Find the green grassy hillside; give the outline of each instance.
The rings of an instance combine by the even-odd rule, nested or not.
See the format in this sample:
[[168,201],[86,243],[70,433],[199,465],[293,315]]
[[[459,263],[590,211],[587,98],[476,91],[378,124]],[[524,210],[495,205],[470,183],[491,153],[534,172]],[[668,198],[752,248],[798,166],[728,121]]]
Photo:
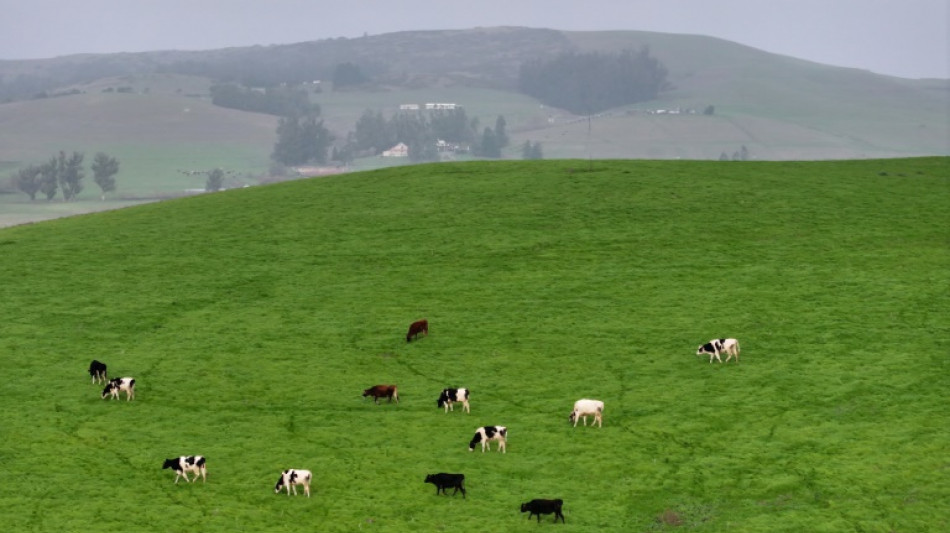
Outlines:
[[[950,433],[945,391],[948,387],[948,159],[929,158],[813,163],[602,161],[462,163],[395,168],[218,193],[0,230],[0,369],[2,373],[0,527],[6,531],[538,531],[517,506],[532,498],[564,498],[567,531],[941,531],[949,528],[946,444]],[[135,401],[104,401],[84,371],[93,357],[108,363],[111,376],[134,376],[139,383]],[[188,453],[208,456],[209,482],[176,486],[161,461]],[[315,473],[313,498],[276,496],[272,488],[283,468],[309,468]],[[697,345],[720,335],[740,338],[741,363],[711,364],[694,354]],[[566,419],[574,399],[594,397],[606,402],[604,428],[571,428]],[[467,452],[476,426],[509,425],[508,454]],[[469,498],[436,496],[424,475],[440,471],[465,473]],[[472,389],[472,412],[443,414],[434,401],[446,385]],[[398,383],[402,402],[375,406],[359,392],[376,383]],[[430,335],[409,345],[403,340],[408,323],[423,316],[430,320]]]

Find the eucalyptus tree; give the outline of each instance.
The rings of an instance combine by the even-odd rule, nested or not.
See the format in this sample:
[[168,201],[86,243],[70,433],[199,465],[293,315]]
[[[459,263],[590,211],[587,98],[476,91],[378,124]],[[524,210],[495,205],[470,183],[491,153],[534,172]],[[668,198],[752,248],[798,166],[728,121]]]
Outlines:
[[102,192],[101,199],[105,201],[105,194],[115,190],[116,186],[115,177],[119,170],[119,161],[115,158],[108,155],[102,152],[98,152],[95,156],[91,166],[94,176],[94,180],[100,188]]

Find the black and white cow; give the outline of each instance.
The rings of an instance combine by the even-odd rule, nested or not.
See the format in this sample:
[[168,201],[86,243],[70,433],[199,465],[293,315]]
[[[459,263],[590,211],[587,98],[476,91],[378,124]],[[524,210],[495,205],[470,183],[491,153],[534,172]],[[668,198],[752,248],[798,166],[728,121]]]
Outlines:
[[506,453],[506,449],[507,427],[503,426],[485,426],[477,429],[474,436],[470,442],[469,450],[474,451],[476,444],[481,443],[483,454],[486,450],[486,446],[490,451],[490,441],[496,441],[500,444],[498,449],[503,453]]
[[522,513],[529,512],[529,521],[532,515],[536,515],[539,523],[541,514],[555,514],[555,524],[559,517],[564,524],[564,517],[562,513],[563,499],[535,499],[526,503],[522,503],[520,509]]
[[90,364],[88,372],[92,378],[92,383],[107,383],[107,365],[97,360],[93,360]]
[[122,378],[114,378],[108,382],[102,393],[102,399],[105,399],[109,396],[114,399],[119,399],[119,395],[120,391],[124,391],[127,396],[127,402],[134,398],[135,379],[131,377],[124,377]]
[[469,396],[469,390],[465,388],[445,388],[442,391],[437,401],[437,407],[443,407],[446,413],[450,410],[454,410],[453,404],[456,402],[461,402],[463,406],[463,411],[470,413]]
[[431,474],[427,475],[424,482],[434,484],[437,489],[436,495],[440,493],[447,495],[447,488],[454,488],[453,496],[461,490],[464,499],[466,495],[466,491],[464,487],[464,474],[437,473],[439,474]]
[[587,416],[594,416],[592,427],[595,422],[600,427],[602,427],[602,419],[604,408],[604,402],[598,400],[586,399],[582,399],[575,402],[573,409],[569,416],[569,420],[576,427],[578,420],[583,418],[584,426],[587,426]]
[[309,470],[301,469],[288,469],[283,471],[275,486],[275,493],[279,493],[285,487],[289,497],[292,489],[295,496],[297,494],[296,489],[296,485],[302,485],[306,496],[310,498],[310,483],[312,478],[312,474]]
[[708,354],[710,358],[708,362],[712,363],[714,358],[721,363],[720,353],[727,353],[726,363],[734,356],[737,362],[739,361],[739,344],[736,338],[723,338],[721,339],[713,339],[706,343],[698,347],[696,355]]
[[[173,459],[166,459],[163,464],[162,469],[172,468],[176,473],[175,483],[178,483],[179,477],[183,477],[187,482],[196,481],[200,476],[205,483],[207,473],[205,457],[198,455],[194,456],[183,456]],[[195,474],[194,479],[190,481],[187,475],[188,472]]]

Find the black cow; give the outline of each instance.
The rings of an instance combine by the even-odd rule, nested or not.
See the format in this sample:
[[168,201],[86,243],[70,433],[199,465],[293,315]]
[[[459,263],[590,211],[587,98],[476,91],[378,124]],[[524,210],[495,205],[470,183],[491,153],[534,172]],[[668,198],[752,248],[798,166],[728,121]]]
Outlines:
[[90,364],[88,372],[92,378],[92,383],[107,383],[107,365],[97,360],[93,360]]
[[453,496],[461,490],[464,500],[466,493],[464,486],[464,474],[437,473],[439,474],[431,474],[427,475],[424,482],[434,484],[437,489],[436,495],[440,493],[447,495],[446,488],[454,488]]
[[532,515],[537,515],[538,522],[540,522],[540,514],[555,514],[555,524],[559,517],[564,524],[564,518],[562,511],[563,499],[557,499],[550,500],[546,499],[535,499],[526,503],[522,503],[520,508],[521,512],[529,512],[529,520]]

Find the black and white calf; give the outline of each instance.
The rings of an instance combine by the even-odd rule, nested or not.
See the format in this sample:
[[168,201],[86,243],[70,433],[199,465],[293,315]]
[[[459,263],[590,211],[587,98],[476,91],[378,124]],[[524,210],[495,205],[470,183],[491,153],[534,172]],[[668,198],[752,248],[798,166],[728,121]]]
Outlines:
[[107,365],[97,360],[93,360],[90,364],[88,372],[92,378],[92,383],[107,383]]
[[573,409],[569,416],[569,420],[576,427],[578,420],[583,418],[584,426],[587,426],[587,417],[592,415],[594,419],[592,424],[597,423],[598,427],[602,427],[602,417],[604,409],[604,402],[598,400],[586,399],[582,399],[575,402]]
[[436,495],[440,493],[447,495],[447,488],[454,488],[453,496],[461,490],[464,500],[466,493],[464,486],[464,474],[437,473],[439,474],[431,474],[427,475],[424,482],[434,484],[437,489]]
[[502,453],[506,453],[506,449],[507,427],[503,426],[485,426],[477,429],[474,436],[470,442],[469,450],[474,451],[476,444],[481,443],[483,454],[486,450],[486,446],[490,451],[490,441],[496,441],[500,444],[498,448]]
[[450,410],[454,410],[453,404],[456,402],[461,402],[463,406],[463,411],[470,413],[469,396],[469,390],[465,388],[445,388],[442,391],[437,401],[437,407],[443,407],[446,413]]
[[529,512],[529,521],[532,515],[537,515],[538,522],[540,522],[540,514],[555,514],[555,524],[559,517],[564,524],[564,518],[562,511],[563,499],[535,499],[526,503],[522,503],[520,509],[522,513]]
[[721,339],[713,339],[705,344],[698,347],[696,355],[708,354],[710,358],[708,362],[712,363],[714,358],[721,363],[720,353],[727,353],[726,363],[734,356],[737,362],[739,361],[739,344],[736,338],[723,338]]
[[121,378],[114,378],[108,382],[102,393],[102,399],[105,399],[109,396],[114,399],[119,399],[119,395],[120,391],[124,391],[127,396],[127,401],[130,401],[134,396],[135,379],[131,377],[125,377]]
[[191,482],[188,477],[187,472],[195,473],[194,482],[200,476],[205,483],[207,472],[206,465],[206,460],[203,456],[198,455],[194,456],[183,456],[173,459],[166,459],[163,464],[162,469],[172,468],[176,473],[175,483],[178,483],[179,477],[183,477],[187,482]]
[[296,485],[302,485],[306,496],[310,498],[310,483],[312,478],[312,474],[309,470],[301,469],[288,469],[283,471],[275,486],[275,493],[279,493],[285,487],[289,497],[292,489],[295,496],[297,494],[296,489]]

